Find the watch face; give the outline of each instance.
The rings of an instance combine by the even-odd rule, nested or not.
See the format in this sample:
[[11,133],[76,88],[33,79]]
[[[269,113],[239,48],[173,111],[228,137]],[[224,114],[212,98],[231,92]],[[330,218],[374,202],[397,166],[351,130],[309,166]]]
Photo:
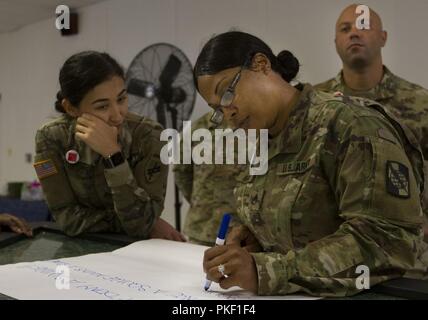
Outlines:
[[124,158],[122,152],[117,152],[119,153],[116,153],[110,157],[111,160],[114,166],[117,166],[123,163],[124,162]]
[[109,157],[103,159],[104,165],[108,168],[113,168],[123,163],[125,160],[123,156],[122,152],[117,152]]

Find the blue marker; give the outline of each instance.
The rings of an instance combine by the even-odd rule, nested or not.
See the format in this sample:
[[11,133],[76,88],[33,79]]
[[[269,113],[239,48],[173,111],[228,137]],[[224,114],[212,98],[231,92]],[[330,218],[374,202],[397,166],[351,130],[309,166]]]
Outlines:
[[[223,216],[221,224],[219,230],[218,235],[214,244],[219,246],[224,245],[225,241],[225,239],[228,229],[229,224],[231,217],[230,213],[225,213]],[[204,288],[206,292],[209,288],[212,282],[211,280],[206,279],[205,285]]]

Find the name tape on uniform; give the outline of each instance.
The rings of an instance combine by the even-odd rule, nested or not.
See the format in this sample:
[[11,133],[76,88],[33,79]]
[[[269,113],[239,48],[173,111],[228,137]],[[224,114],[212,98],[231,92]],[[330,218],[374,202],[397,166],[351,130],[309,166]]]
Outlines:
[[302,173],[304,172],[311,167],[310,159],[305,161],[300,161],[285,163],[279,164],[277,171],[277,175],[285,175],[298,173]]

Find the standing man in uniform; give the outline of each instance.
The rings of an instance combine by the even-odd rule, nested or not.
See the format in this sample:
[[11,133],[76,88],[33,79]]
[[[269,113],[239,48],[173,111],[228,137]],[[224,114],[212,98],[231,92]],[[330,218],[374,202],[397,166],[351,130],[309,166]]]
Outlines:
[[[232,213],[236,213],[236,204],[233,192],[237,182],[236,179],[244,165],[230,164],[201,164],[197,165],[193,164],[180,164],[174,166],[174,172],[177,185],[190,206],[185,221],[184,230],[184,234],[189,237],[189,241],[198,244],[210,246],[214,245],[217,235],[217,233],[223,214],[227,212]],[[208,112],[200,118],[192,123],[192,135],[195,130],[203,128],[209,130],[213,138],[215,134],[215,129],[226,129],[225,125],[216,126],[211,121],[213,112]],[[192,149],[198,144],[193,142]]]
[[[381,18],[374,10],[370,9],[370,29],[357,29],[357,19],[361,14],[356,11],[358,4],[353,4],[343,10],[336,24],[336,33],[335,42],[337,52],[343,63],[343,69],[336,77],[316,86],[318,90],[329,92],[340,92],[346,95],[362,97],[377,101],[384,106],[414,133],[421,146],[425,159],[428,159],[428,90],[416,84],[411,83],[393,74],[383,63],[381,51],[387,41],[387,32],[383,30]],[[425,222],[425,235],[428,236],[428,226]],[[426,217],[428,209],[425,204],[424,212]],[[428,193],[425,189],[425,200]],[[424,180],[428,179],[426,172]]]

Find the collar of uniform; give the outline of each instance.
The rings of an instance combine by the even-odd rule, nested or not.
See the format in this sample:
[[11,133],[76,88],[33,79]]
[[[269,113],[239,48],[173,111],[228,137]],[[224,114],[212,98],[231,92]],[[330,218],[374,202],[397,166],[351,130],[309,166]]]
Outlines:
[[279,135],[270,141],[269,152],[269,160],[278,154],[283,153],[287,154],[296,153],[300,151],[302,143],[302,130],[304,121],[306,117],[309,105],[309,101],[312,99],[313,87],[309,84],[305,84],[298,100],[291,112],[285,128]]
[[[69,138],[69,150],[76,150],[79,155],[79,161],[88,165],[93,165],[97,163],[101,155],[93,150],[85,143],[81,140],[75,137],[77,119],[70,117]],[[126,118],[122,125],[122,129],[119,136],[119,141],[122,147],[122,151],[126,159],[129,158],[130,151],[130,147],[132,140],[132,135],[129,127]]]
[[396,82],[395,77],[386,66],[383,66],[384,72],[383,77],[381,81],[378,85],[371,89],[367,91],[355,91],[348,87],[345,83],[343,77],[343,71],[339,72],[339,73],[334,80],[333,91],[339,91],[346,95],[352,96],[356,96],[361,97],[380,102],[384,99],[392,98],[394,95],[393,93]]

